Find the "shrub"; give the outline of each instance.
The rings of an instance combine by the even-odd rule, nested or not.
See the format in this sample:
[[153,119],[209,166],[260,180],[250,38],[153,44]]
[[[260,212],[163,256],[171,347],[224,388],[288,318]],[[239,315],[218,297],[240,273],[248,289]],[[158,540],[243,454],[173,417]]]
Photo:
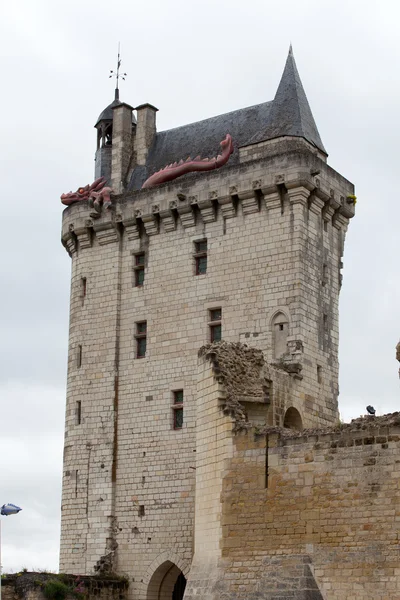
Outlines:
[[43,588],[43,593],[45,597],[49,600],[64,600],[71,592],[70,587],[61,581],[56,579],[51,579],[46,582]]

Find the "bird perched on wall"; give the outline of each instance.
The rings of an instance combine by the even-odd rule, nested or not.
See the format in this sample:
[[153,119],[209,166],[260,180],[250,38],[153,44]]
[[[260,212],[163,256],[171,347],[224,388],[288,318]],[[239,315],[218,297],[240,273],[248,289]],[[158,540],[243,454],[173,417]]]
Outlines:
[[373,406],[369,405],[366,408],[367,411],[370,415],[375,416],[376,411]]

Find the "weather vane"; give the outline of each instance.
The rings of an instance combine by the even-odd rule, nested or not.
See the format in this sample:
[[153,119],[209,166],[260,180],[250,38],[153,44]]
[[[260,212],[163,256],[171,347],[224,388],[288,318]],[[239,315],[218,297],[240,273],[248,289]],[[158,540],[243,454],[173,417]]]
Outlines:
[[118,43],[118,52],[117,67],[116,71],[110,70],[110,73],[109,78],[111,78],[115,77],[116,79],[116,91],[119,90],[119,79],[125,80],[127,73],[120,73],[121,60],[120,57],[120,43]]

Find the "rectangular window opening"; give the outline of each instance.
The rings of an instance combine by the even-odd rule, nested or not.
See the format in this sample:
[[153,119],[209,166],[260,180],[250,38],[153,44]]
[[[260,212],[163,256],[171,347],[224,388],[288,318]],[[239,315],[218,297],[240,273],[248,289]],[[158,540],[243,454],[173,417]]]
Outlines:
[[269,472],[268,474],[269,468],[269,444],[268,435],[266,435],[266,440],[265,459],[265,487],[267,490],[268,486],[268,478]]
[[141,517],[145,516],[145,506],[143,505],[139,505],[138,512],[138,516]]
[[198,275],[206,274],[207,270],[207,240],[202,240],[194,243],[195,247],[194,257],[195,259],[195,274]]
[[143,252],[134,255],[135,264],[134,265],[134,275],[135,287],[139,287],[143,286],[144,282],[145,272],[145,253]]
[[317,380],[318,384],[321,384],[322,382],[322,367],[319,365],[317,365]]
[[76,404],[76,425],[80,425],[81,423],[81,401],[77,401]]
[[172,407],[173,415],[173,429],[177,430],[178,429],[182,429],[183,425],[183,390],[174,390],[173,393],[173,403]]
[[80,368],[82,364],[82,345],[78,345],[77,356],[77,367]]
[[327,314],[323,314],[323,351],[326,351],[327,349],[327,343],[328,325],[328,316]]
[[217,308],[209,310],[209,318],[210,342],[217,342],[221,341],[222,337],[222,308]]
[[136,342],[136,358],[144,358],[146,354],[147,340],[147,321],[136,322],[136,332],[135,336]]
[[328,230],[328,221],[326,220],[324,220],[323,226],[324,232],[327,232]]
[[82,301],[82,305],[84,304],[84,300],[86,296],[87,290],[87,279],[86,277],[82,277],[81,279],[80,286],[80,294]]
[[324,287],[327,283],[328,277],[328,267],[326,263],[324,263],[323,266],[322,280],[322,284]]

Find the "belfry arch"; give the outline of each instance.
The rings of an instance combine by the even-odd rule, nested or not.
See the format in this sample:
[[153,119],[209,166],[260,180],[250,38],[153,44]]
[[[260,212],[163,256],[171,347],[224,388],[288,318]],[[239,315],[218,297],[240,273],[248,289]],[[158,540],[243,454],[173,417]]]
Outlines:
[[179,567],[171,561],[167,560],[158,567],[153,574],[150,579],[147,590],[146,600],[182,600],[186,585],[186,579],[183,573]]

